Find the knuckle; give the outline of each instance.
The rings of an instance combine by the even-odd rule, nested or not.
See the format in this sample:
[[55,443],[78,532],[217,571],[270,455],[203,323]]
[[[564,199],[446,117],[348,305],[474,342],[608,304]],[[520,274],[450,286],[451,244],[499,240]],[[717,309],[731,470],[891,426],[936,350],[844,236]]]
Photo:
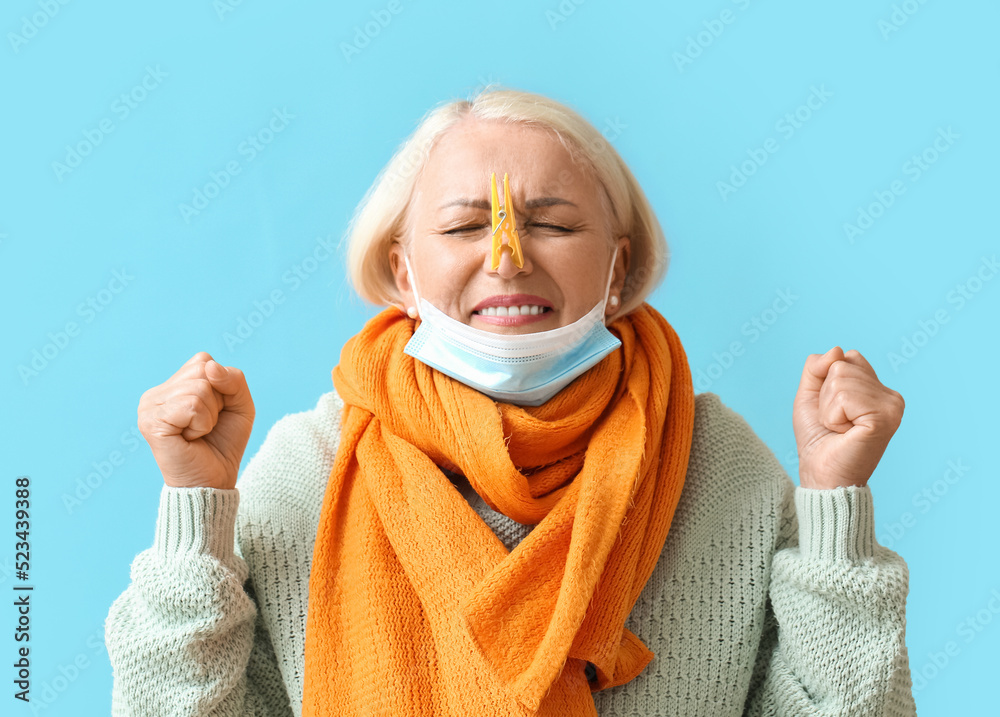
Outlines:
[[206,371],[205,367],[207,360],[192,363],[185,373],[184,378],[206,378]]
[[193,395],[207,402],[210,397],[214,395],[214,389],[207,378],[195,378],[190,389]]
[[202,403],[198,396],[191,394],[187,394],[178,400],[178,407],[190,413],[196,413],[200,410]]

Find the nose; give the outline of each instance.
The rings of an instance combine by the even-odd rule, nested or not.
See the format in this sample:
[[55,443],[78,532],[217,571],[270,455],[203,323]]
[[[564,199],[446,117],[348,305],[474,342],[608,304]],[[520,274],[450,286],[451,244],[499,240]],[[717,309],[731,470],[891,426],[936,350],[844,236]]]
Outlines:
[[488,272],[496,274],[505,279],[510,279],[520,274],[527,274],[531,272],[531,264],[529,253],[526,249],[523,233],[519,232],[519,238],[523,267],[518,267],[512,257],[513,252],[509,244],[509,236],[507,236],[504,228],[500,228],[497,232],[501,240],[499,261],[496,270],[492,269],[492,240],[489,245],[484,260],[484,267]]

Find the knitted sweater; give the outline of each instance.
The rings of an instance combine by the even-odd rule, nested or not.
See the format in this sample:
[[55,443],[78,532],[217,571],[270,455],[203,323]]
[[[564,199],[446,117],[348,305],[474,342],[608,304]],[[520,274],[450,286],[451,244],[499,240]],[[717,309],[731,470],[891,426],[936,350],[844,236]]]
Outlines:
[[[656,654],[652,662],[632,682],[593,694],[598,714],[604,717],[771,715],[915,715],[905,639],[906,564],[900,556],[875,542],[872,496],[869,488],[807,489],[795,487],[775,457],[741,417],[710,392],[696,395],[694,435],[685,484],[660,559],[625,625]],[[113,602],[106,623],[106,642],[114,672],[112,715],[301,715],[308,588],[312,552],[323,496],[339,442],[341,399],[332,391],[323,395],[313,409],[285,416],[272,427],[233,490],[162,487],[154,543],[133,560],[130,586]],[[510,550],[532,529],[491,510],[465,481],[454,477],[456,486]]]

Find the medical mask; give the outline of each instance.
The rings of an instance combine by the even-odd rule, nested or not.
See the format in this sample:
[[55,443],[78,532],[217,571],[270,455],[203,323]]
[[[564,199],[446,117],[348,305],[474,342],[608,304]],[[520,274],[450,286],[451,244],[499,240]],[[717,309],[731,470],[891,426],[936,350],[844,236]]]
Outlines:
[[547,331],[515,335],[499,334],[475,328],[448,316],[419,295],[416,279],[405,252],[404,259],[419,307],[420,324],[405,347],[403,352],[498,401],[525,406],[540,406],[619,346],[622,342],[605,327],[604,317],[617,251],[615,246],[604,299],[585,315],[571,324]]

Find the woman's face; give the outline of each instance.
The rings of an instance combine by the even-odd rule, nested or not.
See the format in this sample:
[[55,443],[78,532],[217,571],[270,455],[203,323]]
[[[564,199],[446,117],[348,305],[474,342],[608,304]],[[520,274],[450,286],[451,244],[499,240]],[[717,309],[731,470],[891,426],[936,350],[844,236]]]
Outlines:
[[[405,249],[419,295],[452,318],[479,329],[506,334],[523,334],[559,328],[578,320],[605,299],[614,245],[618,247],[613,278],[604,315],[615,313],[628,266],[629,237],[610,238],[610,220],[602,188],[585,169],[578,167],[553,133],[521,124],[508,125],[466,118],[446,132],[432,149],[411,199],[404,242],[392,244],[390,262],[404,306],[419,308],[403,255]],[[507,173],[524,266],[516,266],[507,247],[502,250],[498,269],[491,269],[492,228],[490,174],[496,173],[499,202],[504,202],[503,177]],[[508,306],[539,307],[514,316]]]

